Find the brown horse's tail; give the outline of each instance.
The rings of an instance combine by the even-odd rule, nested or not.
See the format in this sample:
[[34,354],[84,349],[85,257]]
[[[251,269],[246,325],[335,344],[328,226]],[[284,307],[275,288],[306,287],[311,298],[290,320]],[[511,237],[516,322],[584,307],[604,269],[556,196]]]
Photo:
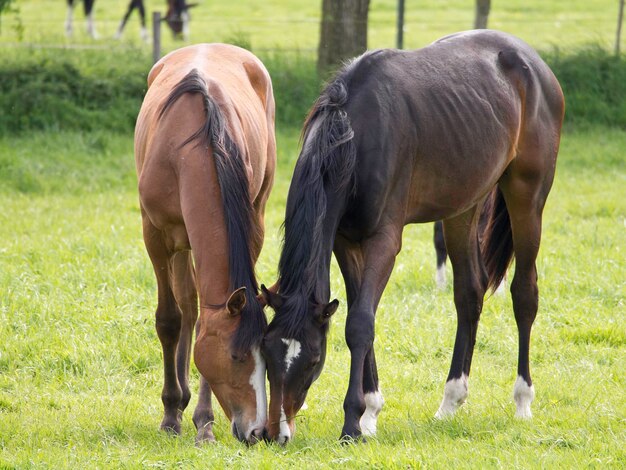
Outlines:
[[514,252],[513,245],[512,233],[509,215],[503,195],[498,186],[496,186],[489,195],[482,210],[481,218],[486,218],[486,225],[482,231],[481,242],[481,251],[484,264],[487,271],[488,278],[487,289],[491,289],[493,293],[501,283],[512,260]]

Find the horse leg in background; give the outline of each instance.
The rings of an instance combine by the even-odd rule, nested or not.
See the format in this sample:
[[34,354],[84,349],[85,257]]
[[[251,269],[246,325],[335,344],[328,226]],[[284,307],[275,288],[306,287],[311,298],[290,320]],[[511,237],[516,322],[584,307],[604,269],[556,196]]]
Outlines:
[[[359,422],[363,435],[372,436],[376,434],[377,426],[377,418],[385,402],[379,389],[378,376],[373,346],[365,358],[363,374],[363,392],[366,408]],[[363,253],[359,244],[352,244],[339,235],[336,236],[334,247],[334,251],[344,279],[346,290],[348,309],[349,311],[359,291],[361,284],[363,265]]]
[[446,248],[443,230],[443,225],[442,221],[436,221],[434,224],[434,244],[436,252],[437,265],[436,278],[436,284],[439,289],[444,289],[447,283],[446,274],[446,266],[447,250]]
[[116,39],[120,39],[121,37],[126,24],[132,12],[135,8],[137,3],[135,0],[131,0],[128,7],[127,11],[123,17],[117,30],[114,37]]
[[87,23],[86,28],[87,34],[93,39],[97,39],[98,35],[96,31],[93,16],[93,9],[95,0],[83,0],[84,10],[86,21]]
[[162,430],[170,431],[176,434],[181,434],[180,412],[183,398],[183,392],[178,380],[176,361],[176,352],[180,336],[182,320],[182,314],[176,302],[172,287],[172,261],[173,253],[167,249],[163,233],[152,225],[147,216],[143,213],[143,229],[145,245],[153,265],[157,281],[158,295],[158,303],[155,315],[156,330],[162,346],[164,367],[164,383],[161,396],[164,407],[164,416],[160,426]]
[[371,401],[370,406],[374,405],[373,397],[379,397],[378,406],[382,407],[382,397],[377,389],[363,390],[367,387],[378,387],[373,350],[375,323],[375,312],[387,282],[392,271],[396,256],[401,248],[402,224],[386,226],[371,237],[362,242],[363,258],[362,277],[358,293],[349,309],[346,324],[346,341],[351,353],[351,361],[349,385],[344,402],[345,415],[341,438],[358,438],[362,434],[361,419],[368,406],[366,395]]
[[123,31],[128,20],[134,9],[137,9],[139,13],[141,25],[140,35],[142,40],[145,42],[147,42],[149,38],[146,26],[145,14],[145,10],[143,0],[131,0],[129,4],[128,9],[121,21],[117,31],[115,35],[115,39],[120,39],[123,33]]
[[64,23],[65,28],[66,36],[71,37],[73,34],[73,16],[74,0],[67,0],[67,5],[68,5],[65,24]]
[[148,31],[146,25],[146,17],[145,8],[143,0],[136,0],[137,6],[139,12],[141,25],[140,31],[140,35],[141,39],[145,42],[149,42],[149,36]]
[[460,405],[465,402],[468,394],[468,380],[478,324],[487,285],[487,275],[480,257],[477,233],[477,228],[480,205],[460,215],[444,221],[445,242],[453,268],[454,298],[457,314],[457,330],[451,365],[444,390],[444,396],[440,406],[435,416],[441,418],[453,415]]

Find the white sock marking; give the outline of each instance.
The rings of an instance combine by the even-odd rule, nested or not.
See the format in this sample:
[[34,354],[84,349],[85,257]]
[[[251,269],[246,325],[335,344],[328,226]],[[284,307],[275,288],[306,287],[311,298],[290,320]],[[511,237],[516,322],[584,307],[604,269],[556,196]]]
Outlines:
[[440,406],[434,418],[442,419],[453,415],[460,405],[464,403],[468,395],[468,377],[466,374],[462,374],[461,378],[451,380],[446,383],[444,389],[444,396]]
[[65,23],[65,27],[66,35],[71,38],[73,31],[73,8],[72,6],[68,6],[67,14]]
[[98,35],[95,29],[95,24],[93,18],[93,12],[92,12],[88,15],[87,20],[87,32],[90,37],[94,39],[98,39]]
[[441,289],[441,290],[445,289],[447,283],[446,270],[445,264],[441,264],[443,265],[437,267],[436,276],[436,282],[437,288]]
[[513,394],[516,405],[516,417],[526,419],[532,418],[532,414],[530,406],[535,396],[534,385],[529,386],[521,376],[518,376],[515,383]]
[[375,392],[370,392],[365,394],[364,397],[366,405],[366,409],[360,420],[360,425],[363,435],[370,436],[375,436],[377,429],[377,418],[384,404],[384,399],[379,390]]
[[299,355],[301,351],[301,343],[294,339],[288,339],[282,338],[282,342],[287,345],[287,349],[285,357],[285,362],[286,372],[288,371],[292,363]]
[[265,425],[267,418],[267,401],[265,383],[266,366],[265,361],[260,353],[260,349],[257,347],[251,350],[255,363],[255,368],[250,378],[249,382],[255,391],[256,399],[256,421],[252,423],[246,433],[248,438],[253,431]]

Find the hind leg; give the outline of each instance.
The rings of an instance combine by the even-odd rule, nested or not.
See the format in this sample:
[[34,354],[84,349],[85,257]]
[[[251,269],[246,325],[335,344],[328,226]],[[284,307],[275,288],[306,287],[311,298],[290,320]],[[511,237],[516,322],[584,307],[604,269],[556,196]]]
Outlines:
[[444,390],[444,396],[440,406],[435,416],[440,419],[454,414],[460,405],[465,402],[468,394],[468,380],[478,324],[482,308],[487,282],[487,277],[480,258],[477,234],[478,211],[476,207],[471,210],[454,218],[444,221],[445,233],[445,241],[453,269],[454,299],[457,312],[457,330],[452,360],[449,373]]
[[541,235],[541,214],[545,198],[538,197],[538,193],[527,182],[511,177],[501,185],[509,213],[511,224],[515,257],[515,270],[510,289],[512,295],[513,307],[519,335],[519,348],[517,378],[514,388],[514,398],[517,410],[516,416],[529,419],[532,415],[530,406],[535,394],[529,368],[529,352],[531,329],[538,310],[538,294],[536,260],[539,248]]
[[519,153],[508,167],[499,184],[506,202],[510,220],[515,258],[515,270],[510,289],[512,296],[513,308],[519,334],[518,376],[514,386],[514,398],[516,405],[516,416],[529,419],[532,415],[530,406],[535,394],[529,368],[529,352],[531,329],[538,310],[538,294],[536,260],[539,249],[541,236],[542,212],[553,180],[559,143],[560,127],[561,122],[553,120],[552,116],[542,116],[540,125],[528,125],[525,134],[520,138]]
[[176,352],[181,331],[182,315],[172,290],[171,265],[172,254],[167,248],[164,238],[164,234],[153,226],[145,215],[143,221],[144,241],[156,275],[158,292],[158,303],[155,315],[155,323],[158,336],[162,346],[163,353],[164,383],[161,396],[164,407],[164,415],[160,429],[179,434],[181,430],[180,417],[183,396],[183,392],[178,379],[176,360]]

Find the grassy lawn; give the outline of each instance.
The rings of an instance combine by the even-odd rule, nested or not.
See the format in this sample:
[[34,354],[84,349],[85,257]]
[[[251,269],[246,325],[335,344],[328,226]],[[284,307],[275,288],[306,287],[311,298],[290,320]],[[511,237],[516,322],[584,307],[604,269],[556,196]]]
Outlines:
[[[377,438],[364,445],[341,446],[337,442],[343,419],[342,402],[347,385],[349,354],[343,339],[344,306],[331,327],[328,364],[308,396],[309,409],[301,413],[295,441],[285,448],[264,443],[248,449],[231,438],[228,423],[218,407],[216,427],[217,445],[196,449],[190,413],[185,414],[182,438],[171,438],[157,431],[161,416],[161,355],[152,320],[156,297],[153,275],[142,243],[130,136],[100,133],[44,133],[0,140],[0,345],[0,466],[64,468],[154,467],[215,468],[237,465],[254,468],[340,466],[352,468],[424,466],[433,467],[620,467],[626,463],[626,381],[622,370],[626,355],[625,309],[626,173],[623,164],[626,132],[593,127],[564,135],[555,184],[546,210],[543,242],[538,263],[541,295],[540,311],[534,330],[531,358],[537,395],[532,422],[521,422],[513,418],[512,385],[516,376],[517,338],[509,296],[494,296],[487,301],[481,323],[468,401],[453,420],[440,422],[431,419],[440,401],[454,338],[455,320],[451,291],[437,292],[434,283],[434,256],[430,224],[406,228],[404,246],[378,311],[376,348],[382,389],[386,399]],[[279,131],[279,165],[277,181],[268,209],[266,245],[257,269],[260,280],[269,284],[275,279],[282,219],[289,178],[298,149],[297,129]],[[345,307],[345,298],[338,270],[333,266],[332,290]]]
[[[515,420],[512,388],[516,377],[517,335],[509,294],[486,300],[474,356],[469,399],[452,420],[434,421],[451,358],[456,322],[451,289],[436,291],[432,224],[406,227],[402,252],[378,309],[376,347],[381,387],[387,402],[380,417],[377,437],[362,445],[338,445],[349,369],[349,353],[344,340],[345,296],[338,268],[332,265],[332,293],[342,301],[331,328],[326,368],[307,396],[308,409],[299,414],[295,440],[286,447],[263,443],[249,448],[235,441],[220,407],[215,404],[217,444],[196,449],[191,412],[196,403],[197,371],[193,369],[193,399],[184,417],[182,437],[175,439],[160,432],[162,373],[161,348],[154,329],[155,281],[141,235],[131,130],[141,88],[149,63],[149,47],[138,41],[138,20],[133,17],[121,43],[111,39],[128,0],[97,0],[96,19],[101,39],[93,42],[85,36],[82,11],[77,7],[74,40],[64,37],[65,8],[61,0],[17,0],[19,14],[3,15],[0,38],[0,73],[6,63],[28,63],[23,80],[0,95],[0,143],[0,468],[317,468],[554,468],[626,468],[626,327],[626,128],[595,125],[589,122],[626,123],[621,62],[608,59],[559,66],[563,77],[567,75],[569,111],[584,118],[570,120],[563,138],[555,182],[544,216],[544,233],[538,261],[540,308],[531,343],[531,366],[537,394],[531,422]],[[298,150],[299,127],[318,85],[313,58],[319,35],[320,3],[302,0],[218,2],[206,0],[192,11],[192,42],[228,41],[251,46],[269,66],[277,95],[279,167],[266,215],[266,242],[256,270],[260,281],[271,285],[275,281],[287,189]],[[539,49],[550,52],[554,61],[592,43],[611,48],[615,30],[617,2],[613,0],[493,2],[490,26],[517,34]],[[473,2],[463,0],[407,2],[405,44],[416,48],[451,32],[472,27]],[[371,0],[369,47],[393,47],[395,34],[395,0]],[[41,47],[75,45],[99,50],[47,49]],[[180,46],[164,34],[164,51]],[[149,12],[163,5],[163,0],[147,0]],[[92,107],[75,98],[76,90]]]

